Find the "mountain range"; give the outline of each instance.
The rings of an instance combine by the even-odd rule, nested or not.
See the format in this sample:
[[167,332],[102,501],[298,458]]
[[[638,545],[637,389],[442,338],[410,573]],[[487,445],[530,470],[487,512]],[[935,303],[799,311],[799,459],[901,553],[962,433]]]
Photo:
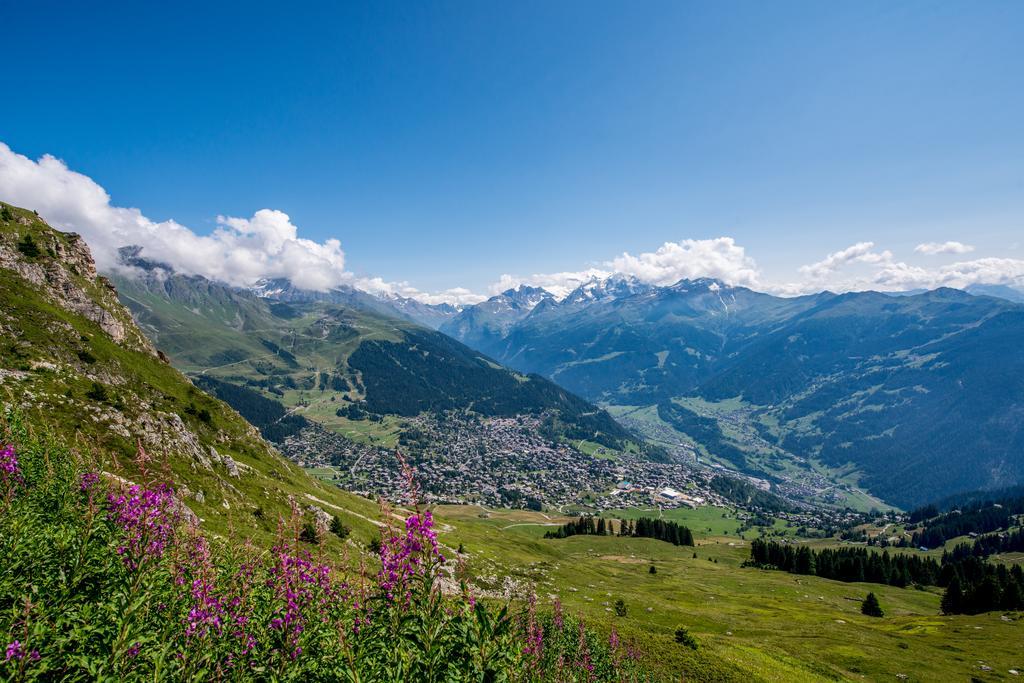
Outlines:
[[514,372],[445,335],[413,321],[394,306],[412,312],[411,300],[383,299],[346,286],[319,293],[298,289],[285,280],[265,281],[250,289],[233,287],[200,277],[179,274],[162,264],[142,259],[135,249],[123,249],[121,263],[131,271],[111,275],[122,300],[149,337],[183,370],[230,402],[240,394],[224,390],[224,383],[251,390],[292,410],[336,426],[368,415],[413,417],[425,411],[469,410],[483,416],[543,415],[554,422],[553,432],[567,439],[585,439],[612,448],[621,448],[633,437],[607,413],[539,375]]
[[[814,499],[831,487],[860,487],[888,503],[908,507],[962,491],[1012,486],[1024,482],[1024,349],[1024,305],[1014,302],[1011,288],[942,289],[893,295],[871,292],[780,297],[704,277],[660,287],[623,275],[589,281],[560,299],[539,287],[520,286],[464,309],[391,296],[377,296],[343,285],[322,293],[299,289],[286,280],[265,280],[245,289],[178,273],[128,246],[110,279],[133,321],[102,285],[77,283],[75,270],[95,273],[75,239],[50,230],[33,214],[9,207],[13,235],[36,235],[39,245],[7,244],[5,267],[25,277],[75,282],[59,288],[66,308],[86,316],[135,353],[160,354],[200,386],[230,403],[277,443],[314,420],[331,429],[353,430],[355,422],[459,411],[485,417],[542,417],[545,437],[578,447],[631,451],[734,469],[794,491],[806,487]],[[28,342],[7,349],[18,367],[54,361],[27,352]],[[81,358],[98,358],[89,335],[81,334]],[[85,374],[105,386],[105,375]],[[7,326],[26,325],[8,315]]]
[[822,466],[860,483],[889,502],[908,506],[962,490],[1006,486],[1024,481],[1024,307],[1007,299],[945,288],[895,297],[877,292],[829,293],[783,298],[710,279],[684,280],[664,288],[620,277],[587,283],[560,300],[531,286],[510,290],[457,314],[439,329],[518,371],[542,374],[628,421],[633,415],[696,442],[710,460],[768,477],[785,477],[795,463],[806,470]]

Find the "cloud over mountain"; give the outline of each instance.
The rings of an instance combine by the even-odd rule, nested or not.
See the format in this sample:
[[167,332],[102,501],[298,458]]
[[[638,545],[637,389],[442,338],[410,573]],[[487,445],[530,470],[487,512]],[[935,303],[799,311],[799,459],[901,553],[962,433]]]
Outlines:
[[[953,263],[931,268],[896,260],[890,251],[876,251],[873,242],[861,242],[839,251],[828,254],[823,260],[799,268],[802,280],[784,285],[768,287],[771,292],[787,295],[804,294],[826,288],[836,291],[861,291],[865,290],[898,291],[943,287],[962,288],[978,284],[995,284],[1024,287],[1024,260],[989,257]],[[973,247],[957,242],[919,244],[913,251],[929,255],[972,251]]]
[[101,270],[119,269],[118,248],[127,245],[140,245],[144,257],[165,263],[182,273],[196,275],[238,286],[250,285],[262,278],[287,278],[299,288],[322,291],[346,283],[373,293],[403,296],[431,303],[474,303],[484,298],[463,288],[453,288],[434,294],[423,292],[405,282],[393,283],[380,278],[358,277],[346,269],[346,259],[339,240],[333,238],[320,242],[299,237],[298,230],[284,211],[261,208],[249,218],[218,216],[216,229],[210,235],[200,235],[173,220],[153,221],[138,209],[114,206],[106,190],[86,175],[71,170],[64,161],[48,154],[35,161],[19,154],[0,141],[0,199],[37,210],[48,222],[61,229],[78,232],[86,239]]
[[[448,303],[469,306],[486,297],[462,286],[432,293],[424,292],[405,281],[393,282],[370,276],[358,276],[347,269],[346,255],[339,240],[332,238],[319,242],[301,237],[286,212],[262,208],[249,217],[218,216],[216,229],[204,236],[173,220],[153,221],[136,208],[115,207],[105,189],[86,175],[71,170],[62,160],[47,154],[35,161],[16,153],[0,141],[0,199],[36,210],[55,227],[81,233],[89,244],[101,269],[118,269],[117,248],[128,245],[142,246],[142,256],[171,265],[175,270],[241,286],[249,285],[262,278],[288,278],[299,288],[321,290],[347,284],[375,294],[406,297],[430,304]],[[781,285],[767,282],[754,259],[731,237],[724,236],[711,239],[686,239],[662,244],[657,250],[635,254],[628,252],[586,268],[522,276],[503,274],[489,287],[491,295],[523,283],[538,286],[561,298],[583,283],[616,274],[630,275],[650,284],[668,285],[685,278],[712,277],[731,284],[790,295],[829,289],[839,291],[874,289],[891,290],[995,284],[1024,286],[1024,260],[1001,257],[986,257],[929,268],[897,260],[891,251],[877,248],[873,241],[862,241],[826,255],[822,260],[798,268],[799,280]],[[956,241],[918,243],[913,252],[926,256],[970,253],[975,247]]]
[[172,220],[153,222],[138,209],[113,206],[106,190],[87,176],[73,171],[62,161],[48,154],[35,161],[14,152],[6,144],[0,143],[0,194],[7,200],[36,210],[52,224],[62,229],[80,232],[89,244],[100,267],[106,269],[117,268],[117,248],[126,245],[140,245],[144,256],[166,263],[182,273],[199,275],[236,285],[247,285],[261,278],[286,277],[300,287],[321,290],[347,281],[351,277],[345,270],[345,256],[337,239],[329,239],[321,243],[298,237],[298,231],[284,212],[262,208],[249,218],[217,217],[218,227],[209,235],[200,235]]
[[828,276],[847,264],[852,263],[867,263],[872,264],[888,262],[892,260],[892,253],[887,250],[880,252],[874,251],[875,243],[870,241],[857,243],[846,248],[829,254],[822,260],[815,263],[803,266],[799,269],[802,274],[814,280],[820,280]]
[[505,274],[490,288],[493,294],[524,283],[545,288],[557,297],[563,297],[580,285],[596,278],[605,278],[614,273],[634,276],[645,282],[658,285],[669,285],[685,278],[712,277],[731,284],[753,287],[757,285],[760,273],[754,260],[730,237],[720,237],[712,239],[685,239],[678,242],[667,242],[655,251],[633,255],[627,252],[596,267],[577,271],[568,271],[519,277]]

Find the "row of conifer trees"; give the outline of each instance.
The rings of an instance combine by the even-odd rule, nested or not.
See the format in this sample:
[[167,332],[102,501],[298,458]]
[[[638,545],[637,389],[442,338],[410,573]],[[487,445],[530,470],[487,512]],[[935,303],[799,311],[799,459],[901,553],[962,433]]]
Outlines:
[[652,538],[677,545],[694,546],[692,531],[687,527],[672,521],[642,517],[636,520],[614,520],[590,516],[582,516],[575,520],[564,524],[556,530],[547,532],[544,538],[564,538],[576,535],[592,535]]
[[974,614],[996,610],[1024,610],[1024,571],[1019,564],[1008,569],[1007,565],[991,563],[971,554],[946,553],[941,564],[931,558],[899,553],[877,552],[862,548],[846,548],[813,550],[806,546],[797,547],[756,538],[751,544],[751,559],[745,564],[766,569],[774,569],[847,582],[871,582],[903,587],[911,585],[946,587],[942,601],[942,611],[947,614],[965,613]]

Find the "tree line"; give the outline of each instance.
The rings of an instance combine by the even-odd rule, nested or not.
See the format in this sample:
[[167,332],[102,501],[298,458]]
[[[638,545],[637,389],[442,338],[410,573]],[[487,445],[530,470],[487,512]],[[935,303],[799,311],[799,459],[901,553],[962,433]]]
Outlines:
[[572,439],[586,438],[612,449],[621,449],[631,435],[608,414],[539,375],[530,375],[525,378],[499,368],[467,347],[441,333],[419,330],[406,330],[403,342],[364,340],[349,357],[348,366],[360,374],[367,390],[363,408],[372,413],[414,416],[424,411],[438,412],[468,408],[483,416],[539,415],[557,413],[561,433]]
[[943,612],[947,614],[976,614],[997,610],[1024,610],[1024,571],[1019,564],[1010,569],[1006,565],[989,563],[978,557],[971,556],[946,564],[943,568],[943,578],[946,588],[941,604]]
[[923,529],[913,534],[913,543],[915,547],[937,548],[943,545],[947,540],[971,533],[982,534],[1009,528],[1013,523],[1014,509],[996,504],[979,510],[946,513],[926,523]]
[[756,538],[751,544],[751,559],[744,565],[767,569],[774,569],[846,582],[873,582],[901,587],[913,584],[926,585],[937,585],[941,570],[940,564],[933,559],[910,555],[871,552],[864,548],[846,548],[813,550],[806,546],[796,547]]
[[815,551],[805,546],[798,547],[756,539],[751,543],[751,559],[743,565],[780,570],[847,582],[871,582],[903,587],[913,584],[925,586],[934,585],[946,588],[941,603],[942,611],[947,614],[974,614],[997,610],[1024,610],[1024,571],[1018,564],[1009,569],[1006,565],[990,563],[975,555],[954,552],[945,554],[941,565],[931,558],[902,554],[877,553],[863,548],[844,548]]
[[642,517],[634,521],[628,520],[618,520],[618,532],[612,520],[590,516],[582,516],[575,520],[567,523],[552,531],[546,533],[544,538],[565,538],[576,535],[592,535],[652,538],[677,545],[694,546],[693,534],[689,528],[672,521]]
[[1024,529],[1019,529],[1015,531],[998,534],[991,534],[979,537],[972,543],[959,543],[950,551],[946,551],[943,556],[943,563],[962,560],[967,557],[985,558],[991,555],[1010,552],[1024,552]]
[[297,433],[309,425],[305,417],[295,414],[289,414],[282,404],[263,396],[258,392],[252,389],[220,380],[205,375],[201,375],[193,378],[196,385],[228,404],[259,430],[262,436],[269,441],[282,444],[286,437]]

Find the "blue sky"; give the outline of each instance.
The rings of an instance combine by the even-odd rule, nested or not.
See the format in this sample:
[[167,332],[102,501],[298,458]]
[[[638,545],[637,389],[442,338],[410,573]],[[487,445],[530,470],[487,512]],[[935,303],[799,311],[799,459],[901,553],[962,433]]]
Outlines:
[[[5,3],[1,142],[33,161],[50,153],[105,188],[113,206],[136,207],[155,224],[172,219],[202,235],[215,230],[217,216],[253,217],[260,208],[282,211],[305,239],[340,239],[346,271],[433,292],[459,286],[485,294],[503,274],[524,276],[599,268],[621,254],[653,253],[664,243],[729,237],[756,266],[755,281],[766,288],[822,276],[806,286],[842,286],[843,278],[878,284],[878,264],[898,266],[887,282],[932,284],[936,269],[966,260],[1003,259],[979,269],[991,280],[1024,279],[1024,4],[1020,2],[700,3],[330,3],[300,9],[284,3],[105,3],[36,3]],[[916,245],[949,241],[973,247],[927,256]],[[800,271],[832,253],[843,267]],[[847,260],[842,250],[869,242]]]

